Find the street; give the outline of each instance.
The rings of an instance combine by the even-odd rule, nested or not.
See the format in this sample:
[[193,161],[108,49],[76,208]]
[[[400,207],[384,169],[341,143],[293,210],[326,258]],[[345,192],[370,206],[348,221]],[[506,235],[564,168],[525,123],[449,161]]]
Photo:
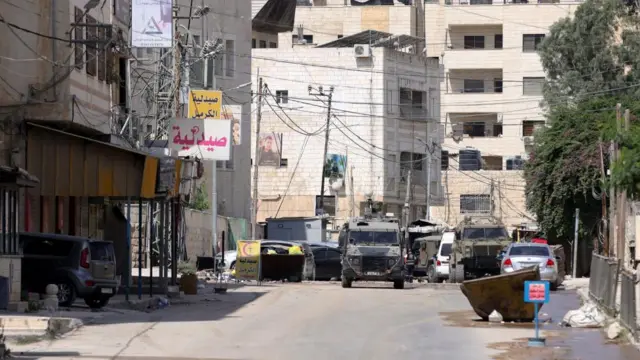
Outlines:
[[[522,340],[534,335],[532,325],[489,324],[473,321],[474,316],[468,303],[458,289],[435,289],[415,284],[404,290],[394,290],[387,284],[376,283],[369,287],[361,283],[351,289],[344,289],[335,283],[303,283],[299,284],[269,284],[241,287],[224,295],[206,295],[198,304],[174,306],[152,313],[130,314],[105,318],[98,323],[86,326],[63,338],[50,342],[10,346],[13,352],[19,359],[117,359],[121,360],[148,359],[186,360],[195,359],[422,359],[426,356],[450,359],[592,359],[588,357],[570,356],[573,347],[584,347],[569,330],[561,330],[557,325],[563,314],[554,314],[578,305],[574,293],[568,291],[555,293],[551,301],[558,305],[545,308],[554,319],[548,326],[548,348],[531,351]],[[630,351],[627,358],[617,345],[597,345],[602,337],[597,331],[583,329],[581,335],[593,347],[600,349],[597,357],[613,360],[632,359],[638,354]]]

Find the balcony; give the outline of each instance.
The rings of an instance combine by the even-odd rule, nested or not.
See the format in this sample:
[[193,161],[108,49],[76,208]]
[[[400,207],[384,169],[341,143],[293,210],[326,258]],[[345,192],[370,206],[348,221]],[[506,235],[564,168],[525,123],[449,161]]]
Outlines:
[[406,120],[417,121],[429,121],[429,114],[428,110],[424,108],[420,105],[404,104],[400,104],[399,107],[400,113],[400,117]]
[[484,69],[502,69],[504,61],[504,53],[499,49],[468,49],[460,48],[458,49],[454,47],[447,51],[445,53],[443,60],[446,69],[452,69],[468,70],[481,68]]

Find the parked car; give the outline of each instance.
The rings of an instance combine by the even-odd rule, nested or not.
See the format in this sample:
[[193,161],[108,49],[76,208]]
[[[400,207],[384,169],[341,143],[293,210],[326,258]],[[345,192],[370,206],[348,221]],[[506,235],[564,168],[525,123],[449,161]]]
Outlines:
[[315,280],[323,280],[340,279],[341,275],[341,251],[338,246],[328,245],[324,245],[321,243],[309,243],[313,252],[315,264]]
[[512,243],[508,248],[501,262],[501,273],[507,273],[538,265],[540,273],[541,280],[549,281],[552,290],[556,290],[558,286],[562,283],[563,277],[559,276],[558,265],[559,257],[554,256],[554,253],[549,245],[537,243]]
[[21,233],[19,237],[24,256],[22,262],[22,280],[23,288],[30,292],[44,293],[47,284],[56,284],[58,288],[58,299],[61,306],[71,306],[77,298],[82,298],[90,308],[103,308],[115,294],[119,284],[115,274],[116,268],[115,250],[112,242],[92,240],[87,238],[57,234],[39,233]]
[[427,275],[429,282],[436,282],[440,283],[449,278],[449,261],[453,243],[455,239],[455,232],[444,232],[442,235],[438,250],[433,261],[430,265],[429,270]]
[[[315,267],[315,263],[312,249],[309,243],[305,242],[297,242],[273,240],[261,240],[261,249],[264,250],[268,247],[274,247],[287,248],[296,245],[302,246],[305,257],[305,265],[303,271],[303,278],[310,280],[314,279]],[[237,256],[237,250],[229,250],[224,252],[224,262],[225,264],[224,269],[230,270],[234,270]],[[222,254],[217,254],[215,257],[215,264],[219,263],[222,259]]]

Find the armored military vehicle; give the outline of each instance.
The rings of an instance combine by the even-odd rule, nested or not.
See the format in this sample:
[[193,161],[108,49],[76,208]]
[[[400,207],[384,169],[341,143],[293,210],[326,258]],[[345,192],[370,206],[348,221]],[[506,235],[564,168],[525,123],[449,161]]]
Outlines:
[[347,288],[351,287],[353,281],[392,281],[395,289],[404,289],[406,271],[404,262],[403,249],[404,245],[401,237],[398,219],[391,217],[370,215],[364,217],[352,218],[342,227],[339,237],[339,242],[342,249],[342,287]]
[[500,262],[499,255],[501,250],[512,242],[504,225],[492,217],[466,217],[456,228],[456,237],[453,243],[450,257],[449,282],[461,282],[468,279],[479,278],[488,275],[496,275],[500,274]]

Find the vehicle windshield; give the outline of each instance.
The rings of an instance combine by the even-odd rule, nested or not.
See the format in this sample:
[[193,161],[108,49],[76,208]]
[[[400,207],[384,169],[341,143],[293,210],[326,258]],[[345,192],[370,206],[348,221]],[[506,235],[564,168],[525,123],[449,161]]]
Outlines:
[[548,248],[543,246],[513,246],[509,252],[509,256],[542,256],[546,257],[550,254]]
[[377,231],[349,231],[349,242],[354,244],[369,245],[398,245],[397,231],[388,231],[381,230]]
[[442,244],[440,255],[443,256],[450,256],[452,247],[452,244],[448,243],[446,244]]
[[463,240],[478,240],[501,239],[508,238],[508,235],[506,229],[502,227],[488,227],[484,228],[465,228],[463,232]]

